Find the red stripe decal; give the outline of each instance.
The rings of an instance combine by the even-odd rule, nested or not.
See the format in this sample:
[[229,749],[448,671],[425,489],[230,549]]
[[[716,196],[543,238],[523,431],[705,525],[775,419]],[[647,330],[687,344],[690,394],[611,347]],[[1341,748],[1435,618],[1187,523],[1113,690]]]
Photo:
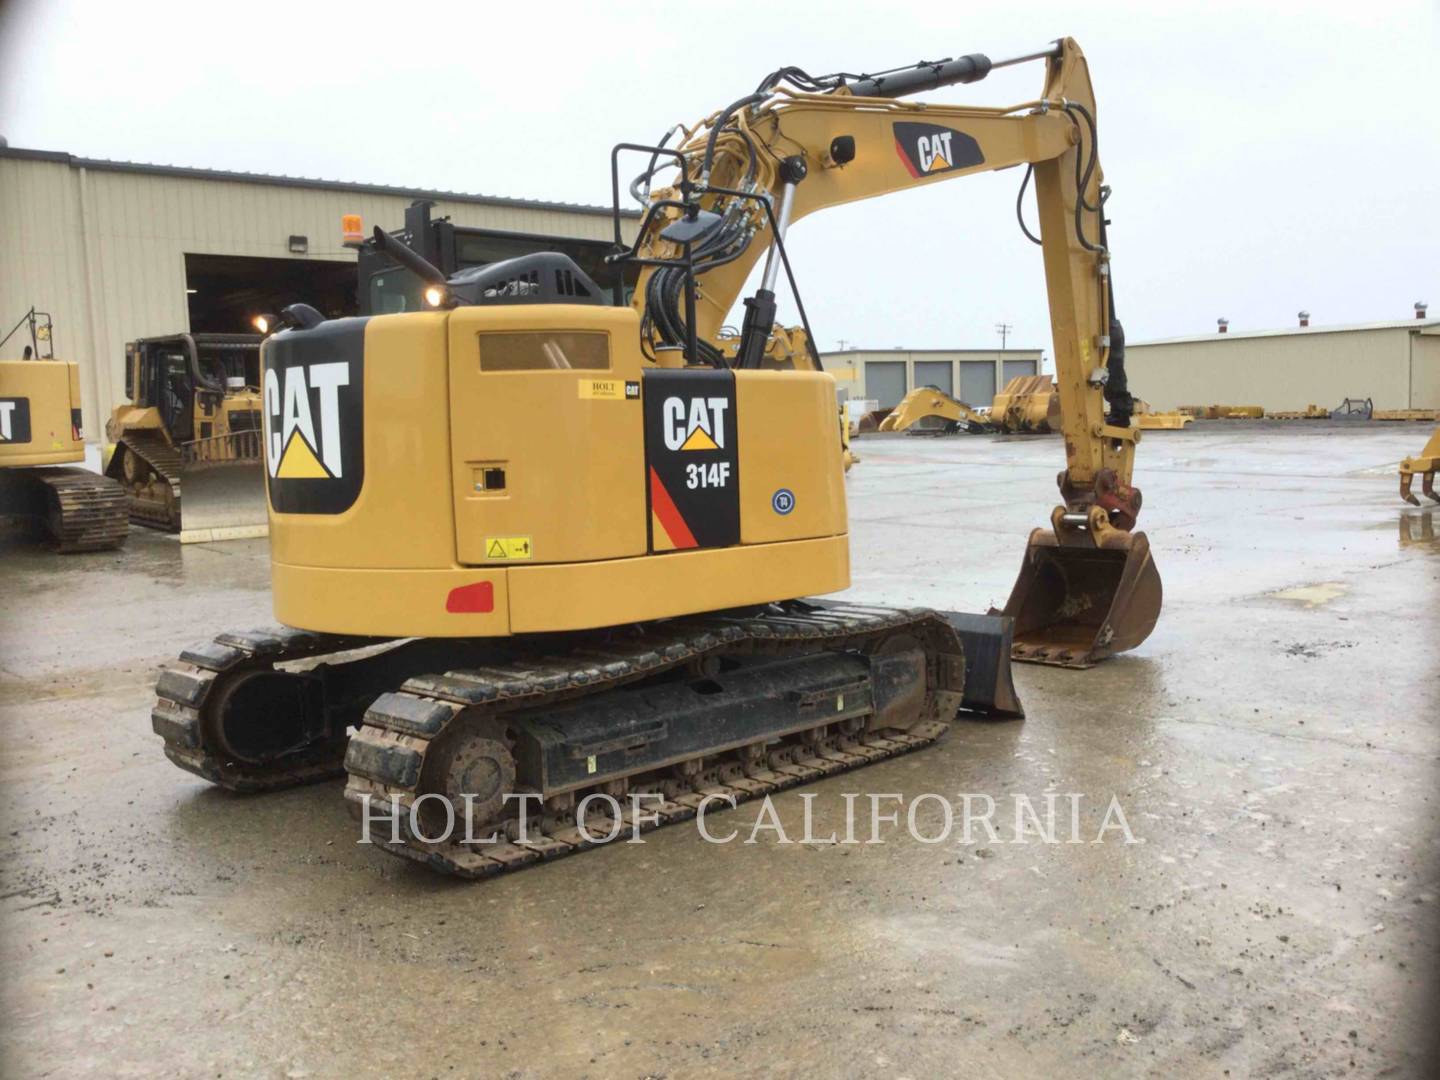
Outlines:
[[898,154],[912,178],[919,179],[921,175],[906,153],[898,137],[895,139],[895,146]]
[[650,467],[650,489],[652,510],[664,529],[675,548],[697,548],[698,544],[653,467]]

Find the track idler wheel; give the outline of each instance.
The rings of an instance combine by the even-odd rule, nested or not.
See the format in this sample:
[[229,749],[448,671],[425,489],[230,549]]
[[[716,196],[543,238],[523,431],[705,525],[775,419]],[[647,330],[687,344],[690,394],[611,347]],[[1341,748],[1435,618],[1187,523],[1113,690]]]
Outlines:
[[453,811],[453,819],[448,820],[442,804],[432,799],[420,805],[419,810],[428,835],[434,835],[451,822],[457,835],[484,837],[495,831],[502,819],[518,812],[514,802],[507,803],[505,796],[516,791],[517,768],[513,750],[513,738],[504,723],[492,717],[469,720],[461,715],[439,744],[426,754],[421,791],[442,795]]

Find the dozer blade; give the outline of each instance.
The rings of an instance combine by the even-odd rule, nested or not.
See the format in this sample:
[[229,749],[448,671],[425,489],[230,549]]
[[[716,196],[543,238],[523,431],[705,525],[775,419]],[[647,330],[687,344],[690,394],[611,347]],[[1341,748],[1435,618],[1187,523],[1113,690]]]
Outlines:
[[1135,648],[1149,636],[1159,616],[1163,587],[1144,533],[1129,533],[1127,546],[1115,548],[1060,546],[1051,530],[1036,529],[1031,533],[1022,568],[1003,613],[1015,620],[1013,659],[1084,669],[1114,654]]
[[1014,623],[1011,619],[1001,615],[981,614],[941,610],[941,614],[957,633],[963,644],[966,668],[961,708],[970,712],[996,718],[1023,718],[1025,714],[1014,687],[1011,671]]
[[262,464],[258,461],[189,463],[181,472],[181,489],[183,493],[179,539],[182,543],[210,542],[268,536],[267,505]]

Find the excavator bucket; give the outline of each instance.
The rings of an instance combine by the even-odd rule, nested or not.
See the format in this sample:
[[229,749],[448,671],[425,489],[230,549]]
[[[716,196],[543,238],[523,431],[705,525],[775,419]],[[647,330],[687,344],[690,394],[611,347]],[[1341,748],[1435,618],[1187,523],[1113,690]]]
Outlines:
[[1031,533],[1021,570],[1003,613],[1014,620],[1013,659],[1084,669],[1114,654],[1134,648],[1147,638],[1159,617],[1163,587],[1144,533],[1130,533],[1123,547],[1060,546],[1052,530],[1036,529]]
[[255,461],[229,461],[217,462],[197,461],[183,466],[181,473],[182,510],[180,516],[179,540],[183,543],[200,543],[268,536],[267,503],[262,465]]

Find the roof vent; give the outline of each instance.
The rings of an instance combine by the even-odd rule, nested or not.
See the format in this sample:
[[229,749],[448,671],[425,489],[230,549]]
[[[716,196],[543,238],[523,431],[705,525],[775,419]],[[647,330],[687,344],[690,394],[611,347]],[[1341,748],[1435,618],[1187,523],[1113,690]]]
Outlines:
[[1309,326],[1310,320],[1310,313],[1305,310],[1301,310],[1298,314],[1298,325],[1303,328]]
[[1229,319],[1222,317],[1217,320],[1217,324],[1218,332],[1223,334],[1228,332]]
[[1428,304],[1423,301],[1418,301],[1414,303],[1415,317],[1418,319],[1427,319]]

